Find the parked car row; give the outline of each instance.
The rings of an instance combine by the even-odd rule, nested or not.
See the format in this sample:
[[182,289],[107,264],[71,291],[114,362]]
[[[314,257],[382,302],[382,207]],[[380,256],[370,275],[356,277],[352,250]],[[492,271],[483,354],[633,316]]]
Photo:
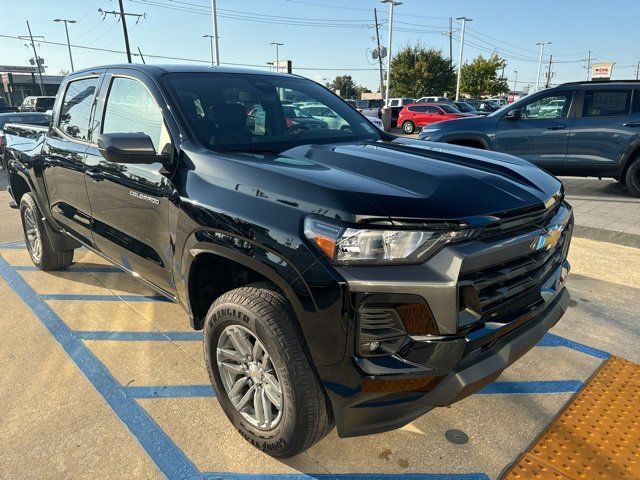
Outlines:
[[423,140],[455,144],[507,153],[527,160],[556,175],[611,177],[624,182],[632,194],[640,197],[640,81],[610,81],[608,82],[581,82],[569,83],[529,95],[484,117],[465,118],[454,121],[445,121],[425,126],[418,136]]

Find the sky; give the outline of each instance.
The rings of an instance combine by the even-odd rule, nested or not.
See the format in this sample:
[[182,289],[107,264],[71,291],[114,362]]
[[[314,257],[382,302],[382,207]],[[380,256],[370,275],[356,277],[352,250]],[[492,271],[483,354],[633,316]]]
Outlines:
[[[594,62],[615,61],[613,78],[635,78],[635,67],[640,58],[640,31],[637,27],[640,0],[455,0],[405,0],[395,8],[392,48],[396,51],[403,46],[418,44],[442,50],[445,56],[449,56],[448,17],[454,17],[453,59],[457,65],[460,22],[454,18],[464,16],[473,19],[467,23],[463,61],[467,62],[479,55],[489,56],[494,51],[507,60],[505,74],[511,87],[519,89],[536,81],[539,51],[538,42],[553,42],[545,47],[543,72],[548,68],[549,53],[552,57],[553,84],[586,79],[588,50]],[[389,6],[376,0],[217,0],[220,59],[222,64],[243,64],[267,69],[266,63],[275,59],[275,48],[270,42],[281,42],[280,59],[292,59],[294,72],[324,83],[338,75],[351,75],[357,82],[377,92],[379,79],[377,64],[370,56],[375,44],[373,9],[378,9],[382,45],[387,45]],[[0,0],[0,65],[27,65],[33,54],[24,40],[9,38],[28,34],[26,20],[30,22],[33,35],[43,35],[45,41],[63,44],[37,43],[38,54],[46,60],[47,74],[57,74],[70,68],[63,23],[52,22],[57,18],[78,20],[68,28],[76,69],[126,61],[122,27],[114,15],[103,15],[97,10],[109,11],[118,10],[118,0]],[[124,0],[125,11],[142,15],[136,23],[136,17],[127,17],[132,52],[142,51],[147,63],[205,63],[210,61],[210,42],[201,35],[211,34],[210,0]],[[152,58],[151,55],[182,58],[186,60]],[[90,47],[117,51],[105,52],[78,47]]]

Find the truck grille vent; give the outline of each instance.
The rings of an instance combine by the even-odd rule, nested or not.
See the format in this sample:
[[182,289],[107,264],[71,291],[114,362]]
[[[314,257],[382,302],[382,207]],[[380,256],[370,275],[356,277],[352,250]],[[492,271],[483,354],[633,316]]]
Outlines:
[[461,277],[459,284],[460,304],[461,308],[467,308],[482,316],[489,315],[525,298],[529,306],[540,298],[537,289],[556,268],[561,265],[567,254],[572,227],[568,225],[563,232],[556,246],[549,250],[541,250],[489,267],[468,273]]

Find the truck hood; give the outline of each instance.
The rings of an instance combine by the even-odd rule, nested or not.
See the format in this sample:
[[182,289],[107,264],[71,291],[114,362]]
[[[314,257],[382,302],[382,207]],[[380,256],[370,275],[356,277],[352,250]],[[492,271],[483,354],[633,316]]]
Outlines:
[[217,168],[216,176],[224,173],[233,184],[254,185],[265,199],[271,198],[306,207],[309,212],[328,211],[341,212],[339,216],[357,219],[368,216],[387,216],[393,219],[401,218],[451,220],[490,215],[498,216],[509,211],[534,208],[544,209],[545,203],[561,190],[561,184],[553,177],[527,162],[508,155],[456,146],[397,138],[391,142],[380,141],[299,146],[279,154],[224,153],[225,158],[249,168],[233,169]]

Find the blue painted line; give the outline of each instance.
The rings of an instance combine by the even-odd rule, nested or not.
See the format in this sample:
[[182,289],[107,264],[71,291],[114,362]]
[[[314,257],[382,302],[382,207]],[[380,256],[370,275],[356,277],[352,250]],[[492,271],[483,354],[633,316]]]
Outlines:
[[477,393],[481,395],[494,394],[545,394],[568,393],[575,393],[582,387],[583,383],[576,380],[554,380],[550,381],[528,381],[506,382],[496,382],[485,387]]
[[26,247],[24,241],[17,241],[15,242],[10,242],[0,243],[0,249],[25,249]]
[[551,333],[547,333],[538,344],[538,346],[545,347],[557,347],[561,346],[569,348],[600,359],[606,359],[610,357],[610,353],[593,347],[588,346],[583,344]]
[[187,385],[185,386],[180,385],[176,386],[137,386],[121,387],[128,398],[166,398],[189,397],[214,397],[215,393],[211,385]]
[[[81,264],[78,264],[68,267],[61,271],[79,272],[98,273],[126,273],[121,269],[117,267],[105,266],[98,266],[86,267]],[[21,265],[19,266],[13,266],[14,270],[19,271],[39,271],[39,269],[32,265]]]
[[117,301],[140,302],[170,302],[170,300],[165,297],[161,296],[127,295],[115,295],[87,294],[39,294],[40,298],[43,300],[54,300],[77,301]]
[[387,474],[377,474],[371,473],[365,474],[359,473],[349,474],[312,473],[306,474],[302,473],[294,474],[255,474],[206,472],[202,474],[200,478],[206,480],[308,480],[414,480],[490,480],[486,474],[480,473],[447,474],[429,473],[409,473]]
[[163,332],[159,331],[151,332],[134,332],[112,331],[74,331],[74,336],[79,339],[84,340],[129,341],[202,341],[202,332]]
[[132,399],[128,398],[110,372],[86,346],[81,340],[77,339],[69,328],[29,285],[13,270],[8,262],[0,256],[0,275],[22,299],[25,304],[31,309],[74,362],[131,432],[165,476],[174,479],[192,478],[199,475],[198,469],[146,412]]

